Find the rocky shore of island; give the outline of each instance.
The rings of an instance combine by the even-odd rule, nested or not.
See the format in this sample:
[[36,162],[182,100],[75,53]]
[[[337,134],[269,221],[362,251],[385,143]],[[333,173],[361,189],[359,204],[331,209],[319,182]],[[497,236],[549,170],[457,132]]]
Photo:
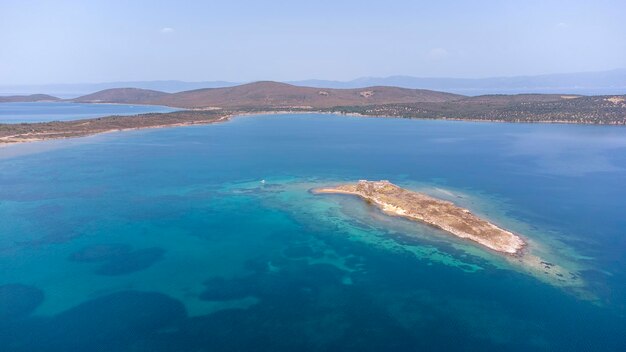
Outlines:
[[473,214],[468,210],[460,207],[451,202],[434,198],[428,195],[404,189],[386,180],[376,181],[361,180],[356,183],[347,184],[331,187],[313,189],[312,193],[321,194],[331,193],[338,194],[348,194],[360,197],[376,206],[389,215],[399,216],[435,227],[460,238],[472,241],[492,250],[512,256],[519,256],[526,244],[521,237]]

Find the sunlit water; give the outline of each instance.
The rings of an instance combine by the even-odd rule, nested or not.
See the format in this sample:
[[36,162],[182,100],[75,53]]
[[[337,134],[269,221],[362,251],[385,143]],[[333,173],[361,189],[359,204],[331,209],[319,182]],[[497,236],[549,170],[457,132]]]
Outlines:
[[156,112],[169,112],[179,110],[177,109],[163,106],[143,105],[117,104],[96,104],[61,102],[29,102],[21,103],[0,103],[0,123],[48,122],[51,121],[65,121],[114,115],[131,115]]
[[[0,350],[5,351],[278,351],[336,350],[377,351],[453,350],[498,351],[623,351],[626,344],[626,129],[617,127],[476,123],[345,117],[329,115],[276,115],[238,118],[226,123],[204,126],[127,132],[63,141],[52,141],[0,148]],[[575,274],[581,282],[563,284],[502,257],[428,227],[384,215],[375,208],[348,196],[309,194],[312,187],[363,179],[387,179],[402,186],[451,200],[527,238],[533,252]]]

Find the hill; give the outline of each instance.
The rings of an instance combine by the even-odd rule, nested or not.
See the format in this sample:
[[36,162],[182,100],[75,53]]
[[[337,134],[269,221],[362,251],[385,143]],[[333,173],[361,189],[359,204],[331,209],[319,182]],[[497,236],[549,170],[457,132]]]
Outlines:
[[51,101],[57,101],[61,99],[50,95],[42,94],[33,94],[31,95],[24,95],[4,96],[0,96],[0,103],[13,102],[30,102]]
[[133,88],[114,88],[100,91],[73,99],[74,102],[93,103],[114,103],[137,104],[146,104],[151,101],[167,96],[169,93],[145,89]]
[[441,102],[459,99],[464,97],[455,94],[416,89],[409,89],[394,87],[370,87],[358,89],[333,89],[304,87],[275,82],[257,82],[231,87],[202,89],[171,94],[149,101],[155,104],[186,108],[204,108],[209,107],[232,108],[326,108],[336,106],[356,106],[399,103],[420,102]]
[[476,120],[520,122],[548,122],[624,124],[626,116],[626,99],[622,96],[584,96],[565,94],[532,94],[465,96],[428,90],[381,86],[353,89],[338,89],[305,87],[275,82],[256,82],[232,87],[203,89],[174,93],[168,93],[138,89],[112,89],[99,92],[74,100],[84,102],[101,102],[151,104],[194,109],[209,109],[214,108],[232,111],[325,111],[355,113],[372,116],[390,116],[422,118]]

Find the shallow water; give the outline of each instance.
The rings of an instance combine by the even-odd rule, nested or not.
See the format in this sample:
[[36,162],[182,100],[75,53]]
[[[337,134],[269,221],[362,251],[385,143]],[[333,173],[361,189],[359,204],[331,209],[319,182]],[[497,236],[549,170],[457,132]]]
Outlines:
[[48,122],[51,121],[65,121],[107,116],[116,115],[132,115],[146,113],[175,111],[179,109],[164,106],[144,105],[118,104],[94,104],[62,102],[20,102],[18,103],[0,103],[0,123]]
[[[219,125],[125,132],[73,140],[17,145],[0,149],[0,345],[3,351],[70,351],[93,350],[138,351],[299,350],[547,350],[554,351],[623,350],[626,345],[626,202],[626,129],[613,127],[474,123],[311,115],[244,117]],[[388,179],[397,184],[454,201],[528,238],[536,254],[579,275],[584,286],[560,285],[499,256],[425,226],[386,216],[360,200],[345,196],[310,194],[311,187],[361,179]]]

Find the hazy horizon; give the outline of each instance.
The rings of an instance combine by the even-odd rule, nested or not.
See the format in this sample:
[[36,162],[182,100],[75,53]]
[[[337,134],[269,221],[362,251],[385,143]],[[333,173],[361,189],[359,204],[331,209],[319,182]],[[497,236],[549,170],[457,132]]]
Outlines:
[[[384,77],[361,77],[347,81],[313,79],[294,81],[281,81],[292,85],[325,88],[359,88],[377,86],[390,86],[415,89],[425,89],[472,96],[488,94],[520,94],[527,93],[597,95],[626,94],[626,68],[612,70],[578,73],[562,73],[545,75],[478,78],[422,77],[400,75]],[[229,87],[253,82],[205,81],[153,80],[151,81],[129,81],[82,83],[64,83],[21,85],[3,85],[0,81],[0,96],[47,94],[66,99],[73,98],[112,88],[133,88],[146,89],[171,93],[200,89]]]
[[568,75],[602,73],[614,71],[618,72],[622,71],[626,71],[626,67],[617,67],[611,69],[595,71],[565,72],[542,73],[531,75],[511,75],[495,76],[473,77],[438,76],[398,74],[394,74],[385,76],[367,75],[344,79],[324,79],[313,77],[295,80],[278,80],[270,78],[261,78],[252,80],[232,81],[223,79],[201,80],[185,80],[173,78],[169,79],[124,80],[114,81],[81,81],[69,82],[65,81],[42,83],[8,84],[0,83],[0,87],[13,86],[43,86],[66,85],[92,85],[118,83],[149,82],[172,82],[195,83],[207,83],[219,82],[237,84],[243,84],[257,82],[270,81],[286,83],[295,83],[311,81],[324,81],[349,82],[365,79],[384,79],[398,77],[403,77],[423,79],[442,79],[475,80],[498,79],[514,78],[535,77],[558,75]]
[[355,1],[300,3],[273,1],[260,3],[238,0],[226,3],[191,1],[182,6],[172,1],[157,3],[148,2],[94,1],[87,3],[72,1],[44,2],[3,1],[0,5],[0,39],[4,46],[0,54],[0,82],[4,85],[21,85],[163,80],[248,82],[262,80],[293,81],[314,79],[346,81],[361,77],[385,77],[399,75],[423,77],[479,78],[601,71],[624,67],[626,62],[626,44],[618,38],[626,37],[626,24],[621,17],[626,11],[626,3],[619,1],[600,1],[592,4],[582,1],[527,2],[523,4],[493,1],[467,2],[442,1],[437,3],[405,1],[386,3]]

